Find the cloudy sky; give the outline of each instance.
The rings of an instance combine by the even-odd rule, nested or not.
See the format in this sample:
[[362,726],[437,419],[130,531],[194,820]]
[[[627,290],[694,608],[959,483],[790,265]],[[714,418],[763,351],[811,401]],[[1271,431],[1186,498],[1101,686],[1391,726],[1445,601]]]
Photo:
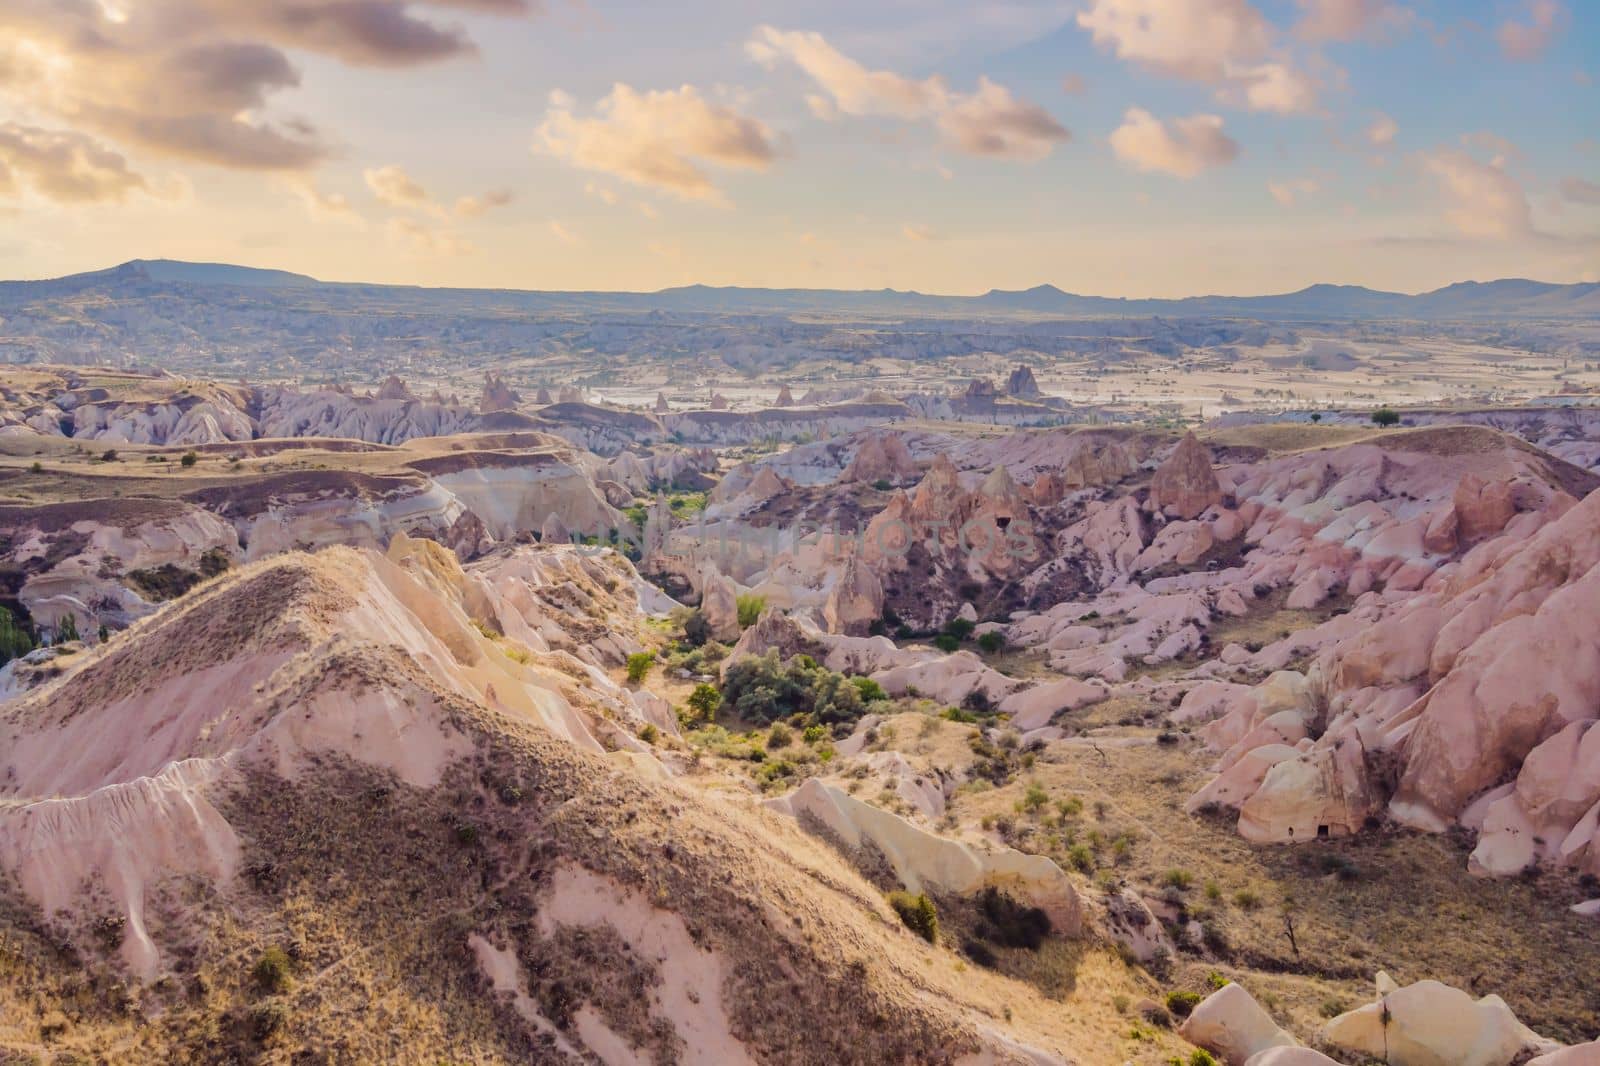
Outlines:
[[334,280],[561,289],[647,289],[689,283],[970,292],[1052,283],[1074,292],[1130,296],[1276,292],[1327,281],[1416,292],[1466,278],[1600,279],[1600,2],[1562,0],[682,0],[0,0],[0,277],[48,277],[149,256],[280,266]]

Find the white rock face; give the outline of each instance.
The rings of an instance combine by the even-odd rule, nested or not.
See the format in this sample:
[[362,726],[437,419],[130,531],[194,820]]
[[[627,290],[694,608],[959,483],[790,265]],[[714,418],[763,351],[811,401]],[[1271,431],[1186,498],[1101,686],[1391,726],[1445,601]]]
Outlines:
[[1229,1062],[1245,1063],[1259,1053],[1273,1048],[1298,1046],[1294,1037],[1278,1025],[1241,985],[1231,982],[1199,1003],[1179,1028],[1179,1033],[1187,1040],[1222,1056]]
[[1378,1001],[1333,1018],[1322,1031],[1328,1042],[1373,1057],[1383,1057],[1394,1066],[1505,1066],[1528,1051],[1547,1052],[1559,1046],[1523,1026],[1499,996],[1489,995],[1475,1001],[1465,992],[1430,979],[1400,988],[1383,972],[1377,976]]
[[925,832],[899,816],[865,803],[813,777],[789,795],[767,802],[770,808],[792,816],[814,818],[851,849],[870,843],[883,853],[908,891],[918,892],[929,889],[968,894],[990,885],[1011,892],[1026,903],[1043,909],[1050,917],[1054,932],[1069,936],[1078,934],[1082,925],[1082,912],[1078,897],[1065,873],[1047,858],[1006,849],[983,853],[959,842]]

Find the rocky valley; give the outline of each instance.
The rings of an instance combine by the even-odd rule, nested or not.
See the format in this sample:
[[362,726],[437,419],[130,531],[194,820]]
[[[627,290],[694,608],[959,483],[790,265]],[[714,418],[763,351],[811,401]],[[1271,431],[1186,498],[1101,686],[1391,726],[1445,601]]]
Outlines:
[[1600,415],[1571,374],[1565,391],[1486,404],[1250,401],[1205,417],[1146,394],[1092,407],[1050,387],[1081,372],[1054,360],[934,391],[894,382],[828,395],[796,374],[776,399],[628,404],[488,373],[468,398],[394,374],[366,386],[150,372],[88,360],[0,367],[0,1061],[51,1062],[1146,1063],[1571,1065],[1597,1061],[1600,953]]

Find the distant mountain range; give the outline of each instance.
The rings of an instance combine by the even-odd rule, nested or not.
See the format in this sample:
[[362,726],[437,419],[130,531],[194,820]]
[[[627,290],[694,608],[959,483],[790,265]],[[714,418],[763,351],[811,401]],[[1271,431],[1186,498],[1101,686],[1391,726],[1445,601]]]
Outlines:
[[1076,295],[1047,284],[1024,290],[992,290],[980,296],[947,296],[895,290],[770,289],[695,285],[648,293],[454,289],[324,282],[305,275],[233,265],[138,259],[113,268],[51,280],[0,282],[0,303],[56,298],[83,291],[134,296],[170,289],[295,290],[343,304],[366,300],[401,306],[454,304],[473,311],[496,307],[527,312],[547,309],[652,311],[723,314],[831,314],[885,316],[1042,317],[1230,317],[1272,320],[1309,320],[1368,318],[1432,320],[1495,317],[1540,318],[1600,318],[1600,283],[1554,284],[1521,279],[1458,283],[1415,296],[1353,286],[1317,284],[1293,293],[1247,297],[1203,296],[1175,299],[1128,299]]

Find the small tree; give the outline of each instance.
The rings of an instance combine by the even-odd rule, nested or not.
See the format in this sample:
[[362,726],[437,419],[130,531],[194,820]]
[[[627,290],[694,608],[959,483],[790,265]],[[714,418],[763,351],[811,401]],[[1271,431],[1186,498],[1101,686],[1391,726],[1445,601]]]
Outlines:
[[100,460],[103,462],[115,462],[118,458],[118,453],[116,449],[108,449],[101,455]]
[[77,627],[75,616],[69,612],[58,624],[55,643],[60,644],[81,640]]
[[182,467],[189,468],[195,466],[198,461],[198,455],[195,451],[191,450],[183,454],[180,461]]
[[987,654],[993,654],[1004,648],[1006,641],[1002,633],[990,630],[980,635],[976,642],[980,649]]
[[767,601],[765,597],[753,594],[747,594],[736,597],[738,625],[742,628],[748,628],[756,623],[765,609]]
[[693,691],[688,699],[688,705],[698,720],[712,722],[723,701],[722,693],[710,683],[700,683]]
[[1309,419],[1314,423],[1320,423],[1323,417],[1321,412],[1312,412]]
[[27,654],[34,649],[33,640],[25,628],[17,623],[11,612],[4,607],[0,607],[0,665]]
[[939,926],[936,907],[925,893],[912,894],[903,890],[889,893],[888,902],[907,927],[930,943],[937,943]]
[[647,676],[655,661],[654,653],[646,651],[628,655],[627,661],[627,679],[630,684],[639,685]]
[[1385,428],[1393,426],[1400,422],[1400,415],[1392,409],[1383,407],[1373,411],[1370,417],[1372,422],[1377,425]]

